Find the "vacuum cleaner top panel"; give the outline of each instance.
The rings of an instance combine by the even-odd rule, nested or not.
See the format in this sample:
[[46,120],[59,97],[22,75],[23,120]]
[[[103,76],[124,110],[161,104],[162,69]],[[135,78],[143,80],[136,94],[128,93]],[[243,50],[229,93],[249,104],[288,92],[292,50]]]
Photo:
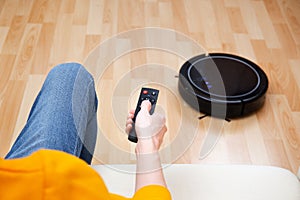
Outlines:
[[259,67],[254,63],[244,58],[235,55],[219,53],[214,53],[207,55],[199,55],[188,60],[180,69],[179,84],[179,91],[188,104],[196,104],[190,98],[198,98],[199,105],[192,105],[193,108],[197,107],[202,112],[210,115],[211,106],[212,102],[218,102],[218,104],[225,104],[227,107],[227,116],[240,116],[254,111],[261,107],[264,102],[264,97],[268,87],[268,81],[267,77],[260,67]]
[[[205,93],[212,95],[218,96],[235,97],[240,97],[245,96],[256,90],[260,83],[259,75],[252,66],[245,62],[237,59],[226,56],[214,56],[213,60],[209,57],[205,57],[198,60],[194,63],[191,63],[191,66],[188,70],[188,76],[193,86]],[[223,87],[223,93],[220,87]],[[212,68],[216,67],[216,69]]]

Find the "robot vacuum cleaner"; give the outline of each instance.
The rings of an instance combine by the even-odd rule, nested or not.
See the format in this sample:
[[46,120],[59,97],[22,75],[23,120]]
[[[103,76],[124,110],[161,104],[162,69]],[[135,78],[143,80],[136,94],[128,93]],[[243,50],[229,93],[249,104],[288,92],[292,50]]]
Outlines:
[[195,56],[184,63],[180,70],[178,86],[180,94],[185,101],[193,108],[207,115],[222,118],[235,118],[244,116],[252,113],[262,107],[265,101],[265,96],[268,86],[268,80],[266,75],[262,69],[254,63],[244,58],[235,55],[220,53],[211,53],[213,54]]

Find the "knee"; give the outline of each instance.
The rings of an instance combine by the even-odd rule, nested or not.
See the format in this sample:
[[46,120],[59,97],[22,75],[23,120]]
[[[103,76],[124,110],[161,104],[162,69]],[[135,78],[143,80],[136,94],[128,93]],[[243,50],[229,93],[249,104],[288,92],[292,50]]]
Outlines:
[[66,78],[69,77],[69,78],[73,76],[71,75],[77,76],[78,73],[82,74],[88,79],[93,79],[92,75],[86,70],[84,66],[79,63],[78,63],[72,62],[74,63],[63,63],[58,65],[51,69],[51,70],[48,75],[48,77],[60,77],[65,76]]
[[70,74],[76,72],[81,68],[83,68],[83,66],[81,64],[77,63],[64,63],[60,64],[51,69],[51,72],[50,70],[49,75],[64,74]]

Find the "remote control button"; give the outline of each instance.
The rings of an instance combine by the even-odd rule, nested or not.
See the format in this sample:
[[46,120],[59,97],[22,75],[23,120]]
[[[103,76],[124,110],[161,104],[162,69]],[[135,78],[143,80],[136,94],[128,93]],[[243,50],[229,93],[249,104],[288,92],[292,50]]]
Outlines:
[[154,104],[155,103],[155,99],[150,98],[152,99],[150,99],[151,104]]
[[145,95],[148,94],[148,90],[143,90],[143,94]]
[[153,96],[156,96],[157,93],[154,91],[150,94]]

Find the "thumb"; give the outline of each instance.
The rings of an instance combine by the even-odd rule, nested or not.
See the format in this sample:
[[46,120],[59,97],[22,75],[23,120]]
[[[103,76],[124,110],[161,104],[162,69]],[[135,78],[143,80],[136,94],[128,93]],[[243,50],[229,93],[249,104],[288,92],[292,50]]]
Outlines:
[[145,112],[149,113],[151,109],[151,104],[149,100],[144,100],[141,104],[141,108],[140,112],[143,111],[141,112]]
[[149,127],[151,123],[150,114],[149,112],[151,108],[151,104],[150,101],[146,100],[144,100],[141,105],[141,110],[138,112],[135,125],[137,126],[135,127]]

